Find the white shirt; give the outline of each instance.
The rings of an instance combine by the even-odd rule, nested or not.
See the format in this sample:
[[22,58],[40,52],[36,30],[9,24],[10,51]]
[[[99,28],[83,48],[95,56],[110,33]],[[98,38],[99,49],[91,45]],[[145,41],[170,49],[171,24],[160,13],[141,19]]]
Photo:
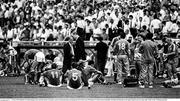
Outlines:
[[9,14],[9,10],[6,10],[5,14],[4,12],[4,17],[7,18],[11,17],[10,16]]
[[96,34],[102,34],[103,33],[101,29],[99,28],[97,28],[93,30],[93,33]]
[[7,33],[7,37],[8,39],[13,38],[13,30],[11,29],[12,30],[8,30]]
[[84,29],[85,28],[85,24],[86,24],[84,20],[77,20],[77,26]]
[[166,13],[162,8],[160,11],[161,16],[160,19],[162,21],[166,15]]
[[166,22],[166,24],[163,28],[162,32],[165,33],[167,33],[171,26],[172,26],[172,22],[171,21],[167,21],[169,22]]
[[58,66],[58,68],[62,68],[63,66],[63,58],[58,56],[56,58],[55,56],[54,63],[56,63]]
[[129,28],[135,28],[137,24],[136,20],[134,19],[130,20],[129,21]]
[[63,28],[61,32],[64,37],[70,36],[70,29],[65,29],[64,27],[64,30]]
[[45,56],[43,52],[40,52],[36,53],[34,60],[35,58],[35,61],[40,62],[45,62]]
[[9,46],[10,52],[9,50],[9,55],[12,56],[13,56],[17,55],[17,51],[11,46]]
[[177,33],[179,28],[177,24],[175,23],[173,23],[168,30],[170,33]]
[[105,26],[107,23],[108,22],[104,21],[100,23],[99,23],[98,27],[101,29],[105,28]]
[[[124,31],[126,34],[130,34],[130,30],[129,25],[126,25],[125,23],[124,27]],[[129,31],[128,32],[128,33],[125,32]]]
[[136,24],[136,28],[139,29],[141,29],[143,25],[143,24],[142,20],[141,23],[139,20]]
[[142,25],[145,25],[147,28],[148,30],[150,23],[150,18],[148,16],[144,16],[142,21]]
[[157,19],[153,19],[155,20],[152,20],[150,27],[151,25],[151,31],[154,32],[154,29],[159,29],[160,27],[161,21]]
[[94,30],[93,29],[90,24],[88,25],[86,24],[85,28],[85,32],[88,33],[90,33],[90,30]]

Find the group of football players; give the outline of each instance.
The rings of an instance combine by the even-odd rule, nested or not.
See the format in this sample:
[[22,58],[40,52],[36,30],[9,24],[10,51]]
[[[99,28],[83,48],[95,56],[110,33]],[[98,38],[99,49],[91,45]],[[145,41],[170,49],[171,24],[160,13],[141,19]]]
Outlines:
[[94,68],[94,61],[90,60],[81,60],[78,62],[73,62],[72,65],[72,69],[68,70],[64,75],[62,71],[62,66],[58,66],[58,64],[57,63],[50,60],[46,59],[46,57],[42,51],[34,49],[27,50],[24,56],[24,60],[22,64],[20,64],[24,67],[25,73],[25,84],[36,84],[40,86],[53,87],[61,87],[62,85],[62,83],[66,83],[68,89],[80,89],[84,86],[88,86],[89,90],[95,82],[103,83],[107,82],[106,81],[103,76],[102,73]]
[[[175,81],[178,85],[178,78],[177,74],[178,74],[177,68],[179,64],[178,49],[177,45],[169,37],[165,36],[163,37],[161,45],[157,44],[152,38],[153,34],[147,34],[146,37],[142,35],[138,35],[133,43],[129,43],[122,35],[114,38],[110,45],[112,54],[110,58],[114,58],[114,63],[113,68],[114,66],[117,72],[116,80],[119,85],[123,84],[123,70],[124,68],[127,77],[131,76],[130,69],[130,64],[133,62],[136,68],[137,74],[137,78],[139,82],[139,87],[144,88],[146,84],[151,88],[153,88],[154,76],[159,74],[159,77],[164,76],[166,73],[170,81]],[[71,66],[72,68],[65,73],[62,72],[62,66],[58,66],[58,64],[54,62],[50,61],[46,59],[44,53],[38,50],[32,49],[26,52],[24,56],[24,60],[23,65],[26,73],[25,78],[25,83],[38,84],[39,86],[56,87],[61,87],[64,82],[67,84],[67,89],[80,89],[84,86],[86,86],[90,89],[92,85],[96,82],[102,83],[106,83],[103,73],[99,71],[94,68],[94,60],[81,60],[77,62],[73,62]],[[162,52],[164,54],[161,56]]]

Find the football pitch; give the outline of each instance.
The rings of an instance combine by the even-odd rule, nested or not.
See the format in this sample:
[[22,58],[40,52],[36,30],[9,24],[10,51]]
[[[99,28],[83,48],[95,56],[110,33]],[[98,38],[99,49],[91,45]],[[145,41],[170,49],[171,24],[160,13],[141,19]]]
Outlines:
[[[23,76],[19,77],[0,77],[0,98],[180,98],[180,89],[166,88],[161,87],[160,82],[163,80],[156,80],[154,88],[151,89],[149,88],[142,89],[137,87],[131,87],[123,88],[116,84],[108,85],[95,84],[90,90],[86,87],[84,87],[80,90],[68,90],[66,87],[66,85],[64,85],[60,88],[56,88],[40,87],[36,85],[24,85],[24,80]],[[112,78],[108,78],[108,82],[112,82]]]

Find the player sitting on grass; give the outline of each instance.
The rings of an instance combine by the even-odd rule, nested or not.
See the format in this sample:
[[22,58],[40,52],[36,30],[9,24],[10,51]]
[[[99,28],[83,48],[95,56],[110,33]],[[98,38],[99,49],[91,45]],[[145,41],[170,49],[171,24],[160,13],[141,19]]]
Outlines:
[[66,77],[67,75],[67,88],[70,89],[81,89],[82,88],[84,84],[83,84],[81,76],[82,76],[82,72],[76,68],[78,67],[76,63],[73,63],[72,65],[72,69],[67,71],[65,75]]
[[103,77],[102,73],[94,68],[94,61],[91,61],[91,59],[88,63],[87,67],[86,65],[84,69],[82,69],[82,72],[83,76],[82,74],[83,81],[86,87],[86,85],[88,85],[88,89],[90,89],[92,85],[96,82],[103,83],[107,82],[106,81]]
[[62,81],[62,73],[63,75],[62,71],[57,69],[57,66],[54,62],[51,66],[51,69],[49,69],[41,74],[41,76],[39,80],[40,84],[40,86],[55,87],[61,87],[62,83],[61,85]]

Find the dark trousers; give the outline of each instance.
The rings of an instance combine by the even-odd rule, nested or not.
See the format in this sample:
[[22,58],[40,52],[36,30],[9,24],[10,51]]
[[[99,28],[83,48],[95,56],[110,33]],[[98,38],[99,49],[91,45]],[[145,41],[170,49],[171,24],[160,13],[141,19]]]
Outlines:
[[4,18],[0,18],[0,27],[4,27]]
[[105,70],[106,60],[97,59],[97,70],[101,71],[104,77],[105,74],[104,71]]
[[178,33],[169,33],[169,36],[172,38],[176,38],[177,34]]
[[62,79],[62,83],[63,83],[67,82],[65,80],[65,75],[64,74],[68,71],[66,70],[70,70],[71,69],[71,60],[69,60],[70,62],[65,62],[64,61],[62,70],[63,74]]
[[85,36],[86,37],[85,40],[90,40],[90,38],[92,34],[93,33],[86,33]]

